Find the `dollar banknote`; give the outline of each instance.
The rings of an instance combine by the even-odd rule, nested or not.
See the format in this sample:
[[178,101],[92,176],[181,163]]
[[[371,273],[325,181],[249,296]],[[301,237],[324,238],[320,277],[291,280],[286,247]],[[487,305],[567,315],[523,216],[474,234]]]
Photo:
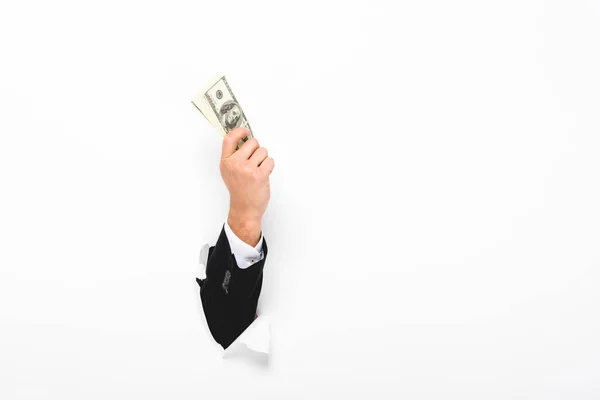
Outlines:
[[235,128],[242,127],[249,129],[250,133],[239,141],[237,147],[239,148],[246,141],[250,138],[254,137],[249,123],[241,107],[229,85],[225,77],[221,76],[210,84],[206,89],[201,91],[192,101],[195,106],[201,113],[221,134],[225,135]]

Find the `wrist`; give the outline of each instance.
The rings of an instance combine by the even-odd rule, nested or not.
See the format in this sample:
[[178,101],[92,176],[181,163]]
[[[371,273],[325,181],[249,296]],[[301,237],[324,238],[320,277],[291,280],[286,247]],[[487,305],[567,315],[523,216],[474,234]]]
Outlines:
[[260,239],[262,227],[261,218],[244,213],[230,207],[227,222],[234,234],[244,242],[254,247],[257,245]]

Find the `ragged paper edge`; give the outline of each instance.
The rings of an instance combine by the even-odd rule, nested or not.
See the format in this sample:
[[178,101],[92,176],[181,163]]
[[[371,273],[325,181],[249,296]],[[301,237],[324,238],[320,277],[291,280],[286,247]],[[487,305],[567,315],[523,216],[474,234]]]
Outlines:
[[268,366],[270,355],[271,336],[270,327],[270,321],[268,316],[264,315],[260,315],[253,322],[223,353],[223,359],[241,359],[250,360],[264,366]]

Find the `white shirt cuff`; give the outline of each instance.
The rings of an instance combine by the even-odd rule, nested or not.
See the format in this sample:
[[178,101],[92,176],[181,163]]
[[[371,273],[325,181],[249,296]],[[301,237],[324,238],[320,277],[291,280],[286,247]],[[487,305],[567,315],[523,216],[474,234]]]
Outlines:
[[245,269],[264,258],[264,255],[262,250],[263,238],[262,232],[257,245],[253,247],[243,241],[235,235],[230,226],[225,221],[224,228],[230,247],[231,251],[235,257],[238,268]]

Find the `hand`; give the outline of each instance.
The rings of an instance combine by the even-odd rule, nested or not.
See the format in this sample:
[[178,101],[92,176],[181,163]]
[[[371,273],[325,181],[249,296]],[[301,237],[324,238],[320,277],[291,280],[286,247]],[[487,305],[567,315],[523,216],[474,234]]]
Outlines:
[[233,232],[242,240],[252,246],[256,246],[260,238],[262,217],[267,207],[270,196],[269,176],[274,167],[274,160],[269,156],[267,151],[264,147],[260,147],[258,142],[254,137],[248,140],[236,151],[237,144],[240,139],[249,134],[248,128],[236,128],[228,133],[223,140],[220,170],[222,178],[230,194],[230,207],[227,221]]

